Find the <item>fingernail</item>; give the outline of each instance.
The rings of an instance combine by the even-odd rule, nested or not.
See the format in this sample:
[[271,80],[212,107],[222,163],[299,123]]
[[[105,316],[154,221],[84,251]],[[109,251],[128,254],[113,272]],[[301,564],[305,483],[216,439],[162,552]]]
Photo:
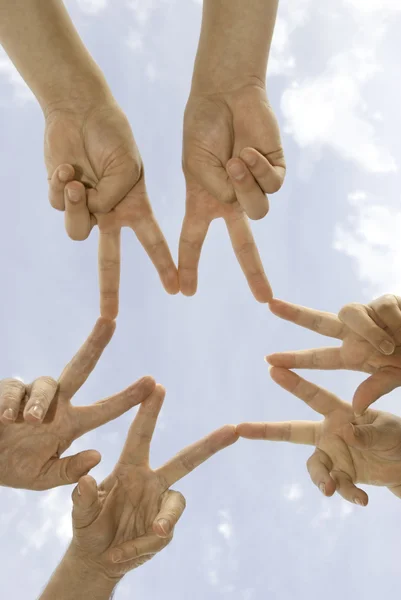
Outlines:
[[80,488],[78,483],[77,486],[77,493],[80,497],[81,495],[81,493]]
[[42,419],[44,412],[43,408],[41,405],[37,404],[38,405],[35,405],[28,411],[30,415],[39,420]]
[[239,180],[243,179],[246,173],[244,167],[239,163],[234,163],[228,167],[228,171],[229,173],[234,179]]
[[80,198],[80,193],[76,190],[72,188],[68,188],[67,191],[68,196],[70,201],[73,202],[78,202]]
[[14,409],[11,408],[7,408],[3,413],[3,417],[8,420],[15,420],[16,417]]
[[112,561],[115,562],[120,562],[123,556],[122,552],[118,550],[117,550],[113,552],[112,557]]
[[58,175],[60,180],[63,182],[65,182],[70,176],[69,172],[62,170],[63,171],[59,171]]
[[324,483],[320,483],[319,486],[320,491],[325,495],[326,491],[326,487]]
[[383,340],[379,346],[382,352],[388,355],[392,354],[394,351],[395,347],[393,343],[387,340]]
[[168,521],[165,519],[161,519],[157,521],[157,523],[162,530],[165,535],[168,535],[170,530],[170,526]]
[[255,165],[257,161],[257,157],[253,152],[245,151],[241,153],[240,157],[250,166],[255,166]]
[[354,498],[354,503],[360,506],[364,506],[363,502],[358,498]]

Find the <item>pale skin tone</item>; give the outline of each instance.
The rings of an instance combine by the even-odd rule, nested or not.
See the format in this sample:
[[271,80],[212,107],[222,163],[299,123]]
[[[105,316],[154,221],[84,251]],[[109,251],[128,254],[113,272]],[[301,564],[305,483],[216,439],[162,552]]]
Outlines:
[[[118,417],[147,398],[155,389],[155,381],[150,377],[144,377],[122,392],[88,406],[72,406],[71,401],[75,393],[79,390],[95,367],[103,351],[112,337],[116,323],[99,318],[91,334],[76,355],[66,367],[57,381],[47,377],[38,379],[29,387],[16,380],[6,380],[0,383],[0,402],[5,411],[12,410],[17,417],[12,420],[3,415],[0,425],[0,485],[31,490],[44,490],[77,482],[79,478],[100,462],[100,454],[95,450],[87,450],[72,456],[60,458],[74,440],[88,432]],[[29,407],[38,409],[41,414],[30,415]]]
[[355,414],[359,415],[378,399],[401,385],[401,298],[388,293],[366,305],[355,303],[345,305],[340,311],[338,315],[274,299],[270,304],[271,311],[279,317],[325,336],[339,340],[341,344],[336,347],[323,347],[304,350],[280,352],[269,355],[266,359],[270,365],[292,369],[344,369],[365,372],[371,374],[357,389],[354,395],[352,404]]
[[202,28],[195,64],[191,90],[185,111],[182,161],[187,191],[185,216],[179,244],[179,275],[181,291],[187,296],[196,293],[198,267],[202,246],[211,222],[217,218],[224,218],[235,253],[254,296],[259,302],[268,302],[272,297],[272,290],[265,274],[247,217],[259,219],[265,216],[269,207],[266,193],[276,192],[282,185],[285,174],[285,163],[278,125],[266,95],[265,82],[268,57],[277,11],[277,1],[255,0],[248,2],[245,9],[242,0],[204,0]]
[[16,67],[39,101],[45,117],[45,160],[49,182],[49,198],[52,206],[65,212],[66,231],[73,240],[84,240],[96,224],[99,228],[99,270],[101,315],[112,320],[118,315],[120,268],[120,229],[127,226],[133,230],[155,266],[167,293],[192,295],[196,292],[198,264],[202,245],[211,221],[221,217],[225,219],[235,252],[255,299],[265,303],[273,296],[246,217],[261,219],[268,211],[267,193],[273,193],[281,187],[286,170],[278,126],[265,92],[265,77],[269,50],[277,12],[277,0],[250,0],[245,11],[241,0],[204,0],[202,28],[190,96],[185,113],[183,165],[187,188],[186,212],[179,246],[179,275],[164,237],[153,214],[146,190],[143,164],[126,116],[116,102],[100,70],[82,43],[61,0],[15,0],[0,0],[0,41]]
[[351,406],[326,390],[302,378],[287,369],[272,367],[270,371],[272,379],[279,385],[305,402],[312,409],[324,417],[323,421],[292,421],[277,423],[242,423],[236,427],[240,436],[250,439],[281,441],[315,446],[315,450],[306,465],[311,479],[324,495],[331,496],[337,491],[344,499],[361,506],[366,506],[368,502],[368,494],[358,487],[358,483],[387,487],[396,496],[401,497],[401,419],[393,414],[369,409],[360,417],[356,417]]
[[91,476],[82,477],[72,494],[73,504],[73,539],[67,552],[39,600],[68,600],[88,596],[93,600],[106,600],[124,575],[143,564],[168,545],[172,539],[175,527],[185,508],[185,498],[179,493],[169,488],[216,453],[237,441],[238,435],[234,425],[227,425],[184,449],[160,468],[153,470],[149,463],[150,444],[165,394],[164,388],[158,384],[152,395],[142,403],[129,431],[123,451],[113,471],[99,486]]

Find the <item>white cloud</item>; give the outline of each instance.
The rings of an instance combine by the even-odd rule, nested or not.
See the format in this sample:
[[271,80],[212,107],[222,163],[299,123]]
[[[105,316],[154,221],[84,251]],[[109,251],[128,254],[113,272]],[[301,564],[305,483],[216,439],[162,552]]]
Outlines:
[[218,531],[224,538],[228,543],[233,537],[234,530],[233,528],[232,519],[231,515],[228,510],[220,510],[219,513],[220,518],[220,522],[218,525]]
[[374,204],[363,191],[351,193],[348,197],[351,208],[351,215],[347,218],[347,223],[337,226],[335,231],[334,248],[354,259],[358,277],[370,287],[369,294],[380,295],[388,292],[401,293],[401,276],[399,266],[401,262],[401,210],[385,204]]
[[99,13],[105,9],[108,5],[108,0],[77,0],[78,5],[80,9],[84,12],[88,14],[94,15]]
[[302,487],[298,484],[297,483],[293,483],[285,488],[283,494],[286,499],[290,501],[296,501],[300,500],[303,496],[304,495]]
[[14,97],[18,105],[23,105],[27,102],[32,101],[36,101],[36,98],[19,73],[1,46],[0,47],[0,78],[4,78],[11,87],[13,91]]
[[399,0],[344,0],[345,4],[349,5],[350,7],[359,11],[363,13],[373,13],[378,12],[382,13],[387,12],[394,12],[401,11],[401,5]]

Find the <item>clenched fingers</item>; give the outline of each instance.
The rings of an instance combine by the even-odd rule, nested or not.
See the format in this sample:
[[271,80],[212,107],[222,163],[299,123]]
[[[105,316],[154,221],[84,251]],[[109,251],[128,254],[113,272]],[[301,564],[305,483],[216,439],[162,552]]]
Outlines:
[[50,377],[41,377],[36,379],[30,387],[29,385],[29,396],[24,409],[24,417],[25,421],[35,424],[41,424],[46,415],[49,407],[57,392],[58,386],[57,382]]
[[[262,181],[257,180],[255,174],[255,169],[261,176],[263,171],[263,181],[266,177],[265,169],[266,165],[261,162],[270,163],[260,155],[260,161],[257,157],[254,172],[243,161],[238,158],[231,159],[227,164],[227,171],[231,179],[236,195],[238,201],[249,218],[255,220],[259,220],[266,216],[269,210],[269,203],[264,190],[261,186]],[[254,153],[251,153],[250,159],[254,159]]]
[[64,191],[65,195],[65,226],[67,233],[72,240],[79,241],[86,240],[96,222],[96,218],[88,210],[86,196],[86,190],[83,184],[77,181],[73,181],[66,186]]
[[115,563],[126,562],[134,560],[144,556],[156,554],[167,546],[170,542],[172,538],[162,538],[153,533],[138,538],[132,541],[129,541],[112,550],[110,554],[111,560]]
[[332,496],[336,489],[336,483],[330,474],[333,467],[332,459],[324,452],[316,447],[315,451],[307,461],[307,468],[312,481],[325,496]]
[[26,394],[26,387],[24,383],[17,379],[5,379],[0,382],[0,421],[4,424],[8,424],[12,423],[17,419],[20,409],[20,405]]
[[164,495],[159,512],[153,523],[153,532],[160,537],[165,538],[171,535],[177,523],[181,517],[186,507],[186,502],[184,496],[179,492],[171,490],[168,490]]
[[391,336],[378,325],[375,322],[368,313],[367,308],[361,304],[353,303],[345,306],[340,310],[339,315],[340,320],[352,330],[370,343],[381,353],[387,355],[392,354],[395,348],[395,343]]
[[49,190],[48,195],[51,206],[56,209],[62,211],[65,209],[65,200],[64,191],[66,184],[74,179],[75,175],[75,170],[73,166],[69,164],[62,164],[56,168],[49,182]]

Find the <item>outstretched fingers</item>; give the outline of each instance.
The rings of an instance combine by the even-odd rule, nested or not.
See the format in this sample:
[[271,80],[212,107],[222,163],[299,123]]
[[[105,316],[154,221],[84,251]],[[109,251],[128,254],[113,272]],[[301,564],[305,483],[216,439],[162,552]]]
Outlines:
[[168,244],[151,210],[140,219],[135,219],[130,225],[151,260],[157,271],[161,281],[166,291],[170,294],[177,294],[179,291],[178,272],[173,260]]
[[249,286],[256,300],[262,303],[266,303],[271,301],[273,296],[272,289],[265,273],[258,249],[255,242],[248,219],[243,212],[235,211],[225,218],[226,224],[234,252],[246,278]]
[[310,421],[288,421],[286,422],[254,422],[256,423],[246,422],[239,424],[236,428],[239,435],[244,438],[258,440],[280,441],[308,445],[315,445],[316,441],[316,433],[321,423]]
[[201,252],[211,221],[211,219],[205,215],[200,215],[193,211],[187,209],[184,217],[179,244],[179,260],[178,264],[179,282],[181,292],[187,296],[191,296],[196,293],[198,282],[198,269]]
[[317,310],[298,305],[281,300],[274,299],[269,303],[269,307],[272,313],[283,319],[325,336],[338,339],[343,339],[345,328],[344,324],[340,320],[335,314]]
[[327,416],[335,410],[346,410],[352,414],[351,407],[336,396],[323,388],[304,379],[291,371],[277,367],[270,368],[270,374],[272,378],[277,384],[305,402],[315,411],[324,416]]
[[119,463],[134,465],[144,464],[148,464],[149,460],[150,445],[159,414],[162,407],[165,395],[165,389],[158,383],[151,395],[142,403],[129,430],[124,447],[120,456]]
[[236,442],[239,436],[234,425],[227,425],[210,434],[199,441],[187,447],[181,451],[173,458],[155,471],[167,489],[172,485],[187,475],[196,468],[215,454],[220,451]]
[[[98,262],[99,288],[100,290],[100,313],[102,317],[109,319],[114,319],[118,316],[119,304],[120,271],[121,267],[121,233],[120,229],[107,231],[99,227]],[[101,216],[100,222],[103,220]]]
[[96,323],[94,328],[89,336],[77,353],[64,369],[58,380],[60,397],[69,400],[79,390],[95,367],[103,352],[113,335],[115,328],[115,322],[103,318],[99,318]]
[[326,347],[328,348],[322,348],[294,351],[289,351],[274,353],[265,357],[265,359],[271,366],[282,367],[288,369],[307,369],[336,370],[345,368],[340,347],[334,348]]
[[135,406],[146,400],[155,389],[156,383],[152,377],[146,376],[133,384],[123,391],[90,405],[82,407],[74,407],[74,413],[77,423],[77,431],[76,436],[78,437],[89,431],[97,428],[117,418]]
[[183,495],[179,492],[172,490],[167,490],[164,494],[159,512],[153,523],[153,531],[158,537],[167,538],[172,534],[177,523],[181,517],[186,507],[186,501]]

